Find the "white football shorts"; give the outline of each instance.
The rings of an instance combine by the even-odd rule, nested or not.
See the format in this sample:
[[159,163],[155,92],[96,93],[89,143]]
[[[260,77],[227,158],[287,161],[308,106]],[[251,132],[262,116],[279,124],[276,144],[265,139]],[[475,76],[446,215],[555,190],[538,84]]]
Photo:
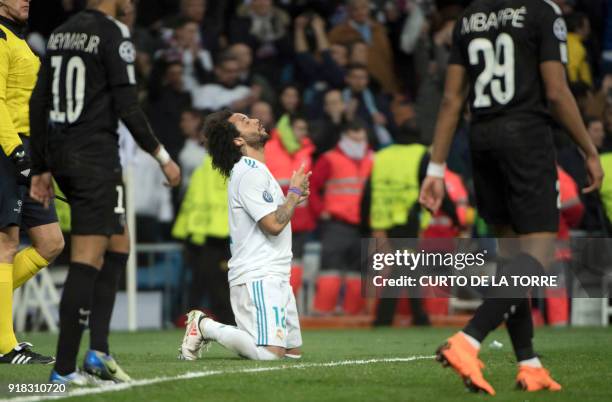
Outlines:
[[259,346],[276,346],[290,349],[302,346],[301,333],[296,303],[289,281],[273,277],[230,287],[230,300],[238,328],[250,334]]

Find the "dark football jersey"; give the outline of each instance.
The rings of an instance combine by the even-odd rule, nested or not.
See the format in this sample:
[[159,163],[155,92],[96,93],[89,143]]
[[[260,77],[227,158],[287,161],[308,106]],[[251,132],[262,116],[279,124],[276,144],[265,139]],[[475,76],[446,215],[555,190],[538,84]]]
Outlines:
[[54,164],[56,168],[77,169],[82,165],[87,169],[107,167],[115,168],[119,166],[117,138],[118,114],[114,105],[111,91],[113,87],[136,85],[135,66],[135,49],[131,40],[128,27],[115,19],[96,10],[88,9],[72,17],[52,33],[47,44],[47,52],[43,60],[38,80],[46,80],[41,85],[50,97],[49,102],[49,120],[52,128],[48,133],[49,148],[52,153],[62,148],[64,154],[71,153],[69,162],[67,156],[61,157],[67,166],[58,166]]
[[558,6],[550,0],[475,0],[464,12],[457,22],[454,30],[450,64],[459,64],[465,67],[469,81],[469,103],[474,123],[481,121],[509,116],[531,122],[548,121],[549,117],[543,81],[539,67],[541,62],[552,61],[567,63],[566,26]]

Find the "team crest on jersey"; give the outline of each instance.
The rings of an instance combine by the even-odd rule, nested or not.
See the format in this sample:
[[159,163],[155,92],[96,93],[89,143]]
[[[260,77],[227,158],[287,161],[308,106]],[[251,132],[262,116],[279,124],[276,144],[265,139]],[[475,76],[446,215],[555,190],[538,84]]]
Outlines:
[[262,195],[265,202],[271,203],[273,202],[273,198],[271,194],[267,191],[264,191]]
[[119,47],[119,54],[122,59],[126,62],[129,63],[133,63],[135,60],[136,56],[136,52],[133,44],[129,41],[123,41]]
[[555,20],[555,21],[553,25],[553,31],[558,40],[565,41],[567,38],[567,28],[564,20],[561,16]]

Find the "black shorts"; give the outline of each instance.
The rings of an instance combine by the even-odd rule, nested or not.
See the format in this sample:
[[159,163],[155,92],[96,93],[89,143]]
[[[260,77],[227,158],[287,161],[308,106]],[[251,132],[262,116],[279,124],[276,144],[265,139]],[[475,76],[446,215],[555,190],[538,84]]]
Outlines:
[[361,254],[361,234],[359,226],[332,219],[332,220],[321,222],[321,271],[335,271],[349,273],[359,272],[361,268],[360,262]]
[[[47,210],[39,203],[30,198],[27,186],[17,184],[17,172],[14,165],[1,149],[0,152],[0,229],[6,228],[10,226],[19,226],[26,229],[57,222],[58,220],[53,202]],[[26,150],[29,146],[29,138],[22,136],[22,141]]]
[[60,188],[66,197],[71,207],[71,233],[77,235],[101,235],[108,236],[124,233],[126,222],[125,195],[123,181],[117,177],[113,178],[96,178],[81,176],[57,176],[55,178]]
[[[538,125],[518,130],[508,130],[508,123],[491,122],[474,127],[471,134],[472,146],[471,151],[476,201],[479,213],[489,225],[510,225],[517,234],[526,234],[538,232],[557,232],[559,220],[558,197],[558,183],[556,167],[556,157],[550,129],[547,125]],[[487,137],[496,139],[493,141],[482,141]]]

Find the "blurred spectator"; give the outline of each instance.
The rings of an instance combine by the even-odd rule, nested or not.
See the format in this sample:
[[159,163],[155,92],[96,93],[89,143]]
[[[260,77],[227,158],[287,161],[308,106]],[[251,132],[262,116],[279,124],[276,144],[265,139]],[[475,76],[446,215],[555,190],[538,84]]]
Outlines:
[[338,143],[341,133],[343,127],[346,122],[346,106],[343,100],[341,91],[333,89],[326,92],[324,99],[324,114],[322,118],[311,123],[312,128],[310,129],[311,138],[316,147],[315,156],[317,160],[319,156],[335,147]]
[[251,107],[249,114],[252,118],[257,118],[264,127],[269,134],[275,126],[276,122],[272,107],[270,104],[264,101],[259,101],[254,103]]
[[[602,203],[605,199],[603,187],[601,193],[601,198],[595,193],[586,193],[579,192],[579,196],[581,201],[584,206],[584,212],[578,228],[590,232],[600,232],[604,231],[608,223],[605,217]],[[585,123],[587,127],[589,135],[599,150],[602,158],[602,166],[606,174],[612,174],[612,170],[607,171],[603,159],[604,154],[609,153],[612,149],[612,107],[607,107],[604,122],[599,119],[587,117]],[[589,182],[584,163],[584,158],[577,146],[571,144],[558,152],[558,163],[562,169],[570,175],[580,189],[587,187]]]
[[[272,130],[270,139],[265,146],[265,153],[266,165],[281,187],[284,193],[288,192],[291,175],[303,165],[306,172],[312,170],[312,155],[314,151],[314,147],[308,136],[308,123],[302,115],[285,115],[281,116],[276,128]],[[308,236],[315,227],[316,223],[307,202],[298,205],[291,220],[293,257],[290,281],[295,295],[297,295],[302,286],[303,262],[304,246]]]
[[291,21],[289,15],[284,11],[274,6],[272,0],[252,0],[238,8],[236,18],[230,23],[229,30],[230,43],[247,43],[254,52],[254,70],[263,75],[271,82],[278,82],[282,72],[285,60],[292,52],[291,44],[288,32],[288,28]]
[[198,109],[212,112],[228,107],[235,111],[246,111],[255,102],[259,99],[261,88],[256,86],[249,87],[240,83],[239,78],[240,69],[237,59],[226,53],[218,62],[214,70],[216,79],[212,82],[199,87],[192,92],[193,96],[193,106]]
[[[344,85],[345,69],[348,63],[348,52],[346,46],[339,44],[330,45],[326,34],[324,21],[319,15],[301,15],[296,18],[294,23],[295,30],[294,34],[296,58],[295,62],[302,82],[313,92],[321,92],[330,88],[340,88]],[[306,31],[308,27],[313,31],[316,42],[316,49],[310,52]],[[310,98],[317,97],[316,93],[309,94]]]
[[230,257],[227,191],[227,181],[219,172],[212,167],[211,158],[206,157],[203,163],[195,170],[175,222],[172,232],[172,236],[185,241],[185,259],[192,275],[188,301],[188,309],[201,309],[204,304],[204,295],[208,296],[209,306],[213,315],[220,321],[232,325],[234,321],[229,295],[229,286],[227,276],[228,267],[227,263]]
[[340,43],[348,45],[354,42],[364,41],[367,45],[368,51],[368,70],[373,77],[381,84],[384,91],[391,94],[397,92],[397,80],[395,75],[394,58],[385,27],[370,17],[370,0],[348,0],[348,20],[336,26],[329,33],[329,38],[332,43]]
[[374,134],[372,145],[377,148],[391,144],[393,140],[392,134],[395,130],[395,124],[387,100],[380,94],[373,91],[369,86],[369,77],[367,69],[364,65],[350,65],[346,78],[346,87],[342,93],[343,99],[347,107],[349,120],[354,117],[358,117],[368,123],[371,130]]
[[191,107],[191,95],[184,90],[183,79],[184,75],[182,63],[175,61],[167,62],[159,59],[154,65],[149,83],[149,91],[148,104],[146,109],[149,120],[157,136],[164,145],[174,160],[178,159],[178,155],[184,144],[185,139],[180,133],[179,122],[183,111]]
[[422,141],[426,143],[431,143],[433,135],[444,88],[447,67],[450,54],[450,47],[452,40],[452,33],[458,18],[462,11],[461,7],[455,6],[451,6],[443,8],[433,16],[431,23],[431,36],[423,35],[417,46],[415,55],[416,73],[421,78],[415,105],[418,124],[421,129]]
[[195,21],[184,18],[181,18],[176,21],[176,28],[174,29],[172,37],[167,48],[159,52],[166,59],[178,60],[182,62],[184,70],[183,75],[184,86],[186,90],[192,91],[200,85],[212,80],[213,60],[210,52],[202,46],[198,32],[198,26]]
[[567,36],[568,58],[567,70],[570,82],[582,82],[591,87],[593,83],[591,68],[586,49],[583,42],[589,38],[590,32],[590,22],[585,14],[576,12],[566,17],[567,27],[568,31]]
[[134,203],[134,209],[136,216],[136,237],[140,243],[154,243],[168,239],[170,225],[174,217],[171,189],[163,184],[166,180],[164,174],[159,168],[159,163],[150,155],[138,147],[134,148],[135,153],[130,163],[133,176],[137,184],[137,191],[133,191]]
[[271,104],[275,102],[276,95],[268,80],[263,75],[252,72],[252,64],[253,60],[252,53],[252,49],[247,45],[243,43],[235,43],[229,47],[228,54],[234,57],[238,61],[239,69],[239,80],[240,84],[250,87],[257,87],[261,93],[260,99],[261,99]]
[[368,147],[366,126],[357,119],[347,125],[336,148],[327,152],[316,162],[311,179],[311,195],[309,201],[313,214],[320,218],[321,238],[321,270],[317,280],[314,308],[317,312],[327,314],[335,311],[344,277],[344,294],[343,311],[347,314],[358,314],[364,311],[365,301],[361,294],[360,262],[361,236],[360,227],[361,217],[360,205],[365,183],[371,172],[373,154]]
[[163,19],[170,15],[175,15],[179,10],[179,1],[175,0],[146,0],[136,2],[137,6],[137,21],[138,25],[151,29],[155,29],[160,27]]
[[415,52],[419,41],[425,33],[428,26],[428,22],[421,6],[414,1],[411,0],[406,2],[406,14],[402,22],[400,30],[397,34],[397,48],[396,61],[398,69],[399,78],[403,81],[403,85],[407,86],[408,90],[412,97],[416,96],[417,90],[417,78],[415,66]]
[[293,114],[301,112],[302,102],[300,90],[295,84],[289,84],[282,87],[279,92],[279,102],[276,114],[277,116],[281,116],[285,114]]
[[[376,239],[377,252],[389,252],[394,249],[405,247],[407,244],[395,243],[394,238],[417,238],[420,227],[420,205],[417,200],[421,181],[424,179],[429,158],[426,147],[419,143],[419,133],[415,125],[406,124],[398,132],[397,143],[375,153],[371,176],[366,183],[361,205],[362,226],[371,229],[371,236]],[[401,292],[389,291],[377,302],[375,326],[391,326],[395,314],[397,298],[406,295]],[[429,325],[429,319],[422,306],[420,288],[410,289],[410,301],[413,325]],[[384,276],[396,278],[400,275],[392,271]],[[396,173],[402,171],[401,176]]]
[[580,112],[582,116],[591,115],[596,115],[599,113],[593,113],[594,102],[597,102],[591,88],[589,85],[582,81],[577,81],[570,84],[570,89],[572,93],[575,98]]
[[585,124],[587,128],[590,137],[597,149],[601,150],[604,144],[605,132],[603,123],[600,118],[595,118],[587,117],[585,120]]
[[219,41],[222,25],[222,21],[217,21],[213,18],[207,18],[208,0],[180,0],[180,8],[178,14],[173,15],[164,21],[165,29],[162,30],[162,35],[165,39],[169,39],[174,29],[180,25],[182,20],[187,20],[195,22],[197,26],[197,34],[198,40],[204,48],[209,49],[212,53],[216,53],[219,49]]
[[182,192],[186,191],[192,175],[196,168],[201,165],[206,155],[206,151],[204,147],[201,143],[201,133],[203,126],[203,117],[201,113],[194,109],[188,109],[182,113],[180,121],[180,128],[186,140],[185,144],[179,154],[178,162],[181,168],[182,179],[181,184]]

